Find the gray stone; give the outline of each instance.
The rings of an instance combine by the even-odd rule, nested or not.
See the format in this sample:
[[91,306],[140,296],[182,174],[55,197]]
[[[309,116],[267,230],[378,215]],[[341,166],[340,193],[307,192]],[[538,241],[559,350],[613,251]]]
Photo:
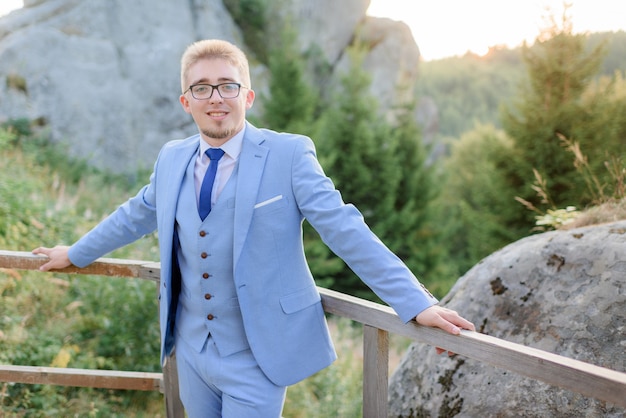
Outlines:
[[0,21],[0,76],[23,78],[25,89],[16,89],[1,83],[0,119],[25,117],[46,120],[53,141],[70,144],[71,153],[98,167],[133,172],[139,167],[149,168],[161,145],[167,140],[193,133],[193,123],[183,116],[178,100],[180,92],[179,59],[185,47],[199,37],[219,36],[237,42],[242,38],[220,0],[205,2],[205,7],[190,8],[192,2],[146,1],[135,2],[100,0],[48,0],[12,13]]
[[[186,46],[199,39],[220,38],[234,42],[251,55],[243,41],[243,34],[220,0],[135,0],[27,0],[24,8],[0,18],[0,122],[17,118],[37,120],[48,129],[52,141],[67,144],[72,156],[84,159],[93,166],[125,173],[135,173],[139,168],[150,169],[163,142],[197,133],[190,116],[183,112],[178,101],[180,93],[179,59]],[[419,52],[412,38],[406,36],[407,27],[399,22],[376,23],[374,18],[365,18],[369,0],[321,1],[287,0],[270,3],[281,8],[285,20],[294,19],[298,29],[299,42],[303,52],[317,47],[324,53],[320,59],[331,63],[331,76],[338,79],[346,66],[340,64],[361,26],[369,37],[376,36],[378,41],[366,60],[366,70],[372,73],[376,81],[372,88],[384,112],[392,108],[398,97],[393,91],[398,80],[406,81],[410,91],[414,85]],[[267,96],[267,69],[251,56],[251,68],[254,90]],[[261,104],[258,100],[250,113],[251,117],[261,113]]]
[[282,15],[287,19],[293,19],[297,28],[299,41],[302,53],[318,46],[323,53],[325,60],[333,66],[340,58],[352,43],[357,29],[365,18],[370,0],[344,0],[340,1],[332,0],[291,0],[283,2],[269,3],[283,9]]
[[[456,310],[474,322],[480,332],[499,338],[626,373],[626,220],[612,223],[533,235],[507,246],[483,260],[461,278],[441,303]],[[437,356],[433,348],[422,344],[413,344],[392,377],[390,388],[390,417],[446,416],[475,417],[624,417],[624,409],[469,359],[461,357]]]
[[[413,99],[415,83],[418,77],[418,71],[420,55],[409,27],[405,23],[383,18],[376,18],[368,17],[357,33],[357,41],[365,44],[370,52],[364,59],[363,67],[365,71],[371,75],[372,81],[371,91],[376,99],[382,104],[387,106],[397,103],[404,103]],[[379,64],[386,62],[391,63],[397,63],[397,69],[391,74],[388,68]]]

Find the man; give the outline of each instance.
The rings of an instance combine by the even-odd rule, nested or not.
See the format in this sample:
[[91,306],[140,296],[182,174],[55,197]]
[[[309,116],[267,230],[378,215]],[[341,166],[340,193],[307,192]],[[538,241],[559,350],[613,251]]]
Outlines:
[[161,277],[160,302],[161,362],[176,349],[181,399],[190,417],[278,417],[281,413],[287,387],[330,365],[336,358],[324,316],[321,299],[305,260],[302,239],[302,222],[306,218],[332,250],[407,322],[415,318],[419,324],[438,327],[457,335],[460,327],[473,330],[474,326],[453,311],[436,305],[436,299],[422,286],[402,262],[370,231],[356,207],[345,203],[317,161],[312,141],[307,137],[258,129],[246,121],[245,113],[254,103],[247,59],[239,48],[223,40],[205,40],[189,45],[181,60],[181,106],[193,117],[200,133],[187,139],[169,142],[162,148],[148,184],[71,247],[37,248],[32,253],[46,255],[50,259],[40,270],[58,269],[73,264],[80,267],[157,229],[160,243]]

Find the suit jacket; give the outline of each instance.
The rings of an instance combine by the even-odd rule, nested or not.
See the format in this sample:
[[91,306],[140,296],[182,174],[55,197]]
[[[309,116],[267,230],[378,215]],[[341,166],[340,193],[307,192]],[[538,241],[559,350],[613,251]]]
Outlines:
[[[283,386],[295,383],[329,365],[336,358],[325,320],[320,297],[305,259],[302,238],[302,222],[306,218],[333,252],[343,259],[357,275],[407,322],[436,301],[407,268],[370,230],[359,211],[352,205],[343,203],[341,196],[318,163],[312,141],[307,137],[259,129],[247,123],[239,162],[234,227],[233,266],[235,284],[250,347],[261,368],[274,383]],[[181,184],[187,165],[197,152],[199,134],[186,139],[168,142],[160,152],[148,184],[70,248],[70,261],[79,267],[87,265],[99,257],[158,229],[161,266],[160,304],[161,362],[170,352],[173,344],[171,322],[177,295],[177,269],[172,260],[175,210]],[[198,208],[189,208],[196,217]]]

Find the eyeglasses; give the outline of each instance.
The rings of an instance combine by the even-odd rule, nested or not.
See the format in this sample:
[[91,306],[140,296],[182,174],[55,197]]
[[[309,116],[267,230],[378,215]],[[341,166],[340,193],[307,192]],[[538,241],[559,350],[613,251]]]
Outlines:
[[193,97],[198,100],[206,100],[211,98],[216,89],[221,98],[226,99],[230,99],[238,97],[241,87],[247,88],[238,83],[222,83],[217,85],[205,84],[199,84],[191,85],[183,94],[187,91],[191,91]]

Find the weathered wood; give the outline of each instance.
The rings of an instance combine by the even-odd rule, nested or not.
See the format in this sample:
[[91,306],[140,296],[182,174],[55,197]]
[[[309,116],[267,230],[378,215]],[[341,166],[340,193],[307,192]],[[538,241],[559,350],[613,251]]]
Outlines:
[[363,418],[382,418],[387,417],[388,388],[389,382],[388,378],[389,368],[389,337],[386,331],[365,325],[363,331],[363,348],[364,352],[363,365]]
[[[106,258],[101,258],[89,265],[83,268],[72,266],[63,269],[51,270],[55,272],[72,274],[95,275],[118,277],[141,278],[155,281],[159,281],[159,276],[160,264],[152,262]],[[26,252],[4,251],[0,249],[0,268],[31,270],[38,270],[40,266],[46,262],[47,257]]]
[[0,381],[30,384],[45,384],[78,387],[104,388],[109,389],[152,391],[160,389],[163,376],[159,373],[80,369],[27,366],[0,365]]
[[163,369],[164,382],[165,388],[164,388],[166,415],[169,418],[185,418],[185,413],[183,405],[179,395],[179,387],[175,353],[172,353],[172,355],[167,357],[164,364]]
[[606,401],[622,407],[626,407],[626,373],[616,371],[529,347],[470,331],[462,331],[461,335],[455,336],[439,329],[421,326],[414,322],[405,325],[391,308],[374,303],[361,301],[351,296],[320,288],[324,306],[327,312],[347,317],[370,326],[408,337],[414,340],[445,349],[461,355],[535,379],[559,387],[594,398]]

